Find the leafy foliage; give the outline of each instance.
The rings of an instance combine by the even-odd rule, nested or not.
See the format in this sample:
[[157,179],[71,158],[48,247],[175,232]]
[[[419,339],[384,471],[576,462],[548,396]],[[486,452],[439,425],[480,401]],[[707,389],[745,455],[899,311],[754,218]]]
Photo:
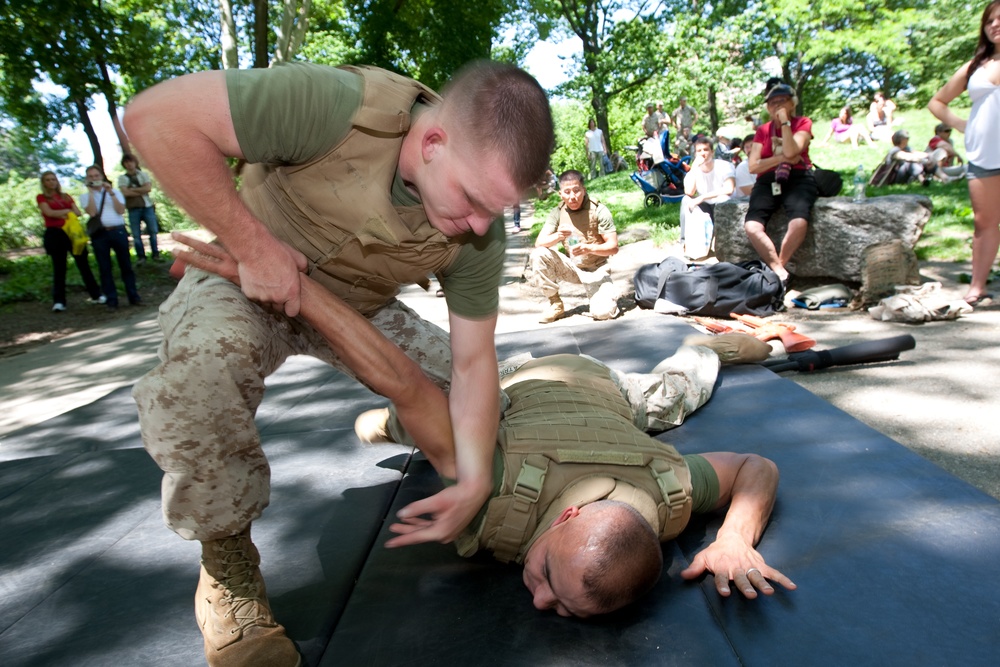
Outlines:
[[44,137],[35,136],[23,125],[15,125],[9,129],[0,126],[0,181],[6,181],[12,172],[28,177],[38,177],[43,169],[42,165],[55,165],[56,173],[63,176],[72,175],[75,158],[70,154],[66,141],[51,142]]
[[40,245],[43,225],[39,209],[36,204],[35,197],[41,191],[38,177],[24,178],[12,171],[5,182],[0,185],[0,250],[9,250],[34,245]]
[[470,60],[489,57],[493,37],[509,4],[503,0],[485,0],[475,3],[457,0],[345,0],[345,5],[355,24],[354,32],[358,45],[357,62],[379,66],[409,75],[435,89],[440,89],[452,73]]
[[[52,282],[52,264],[47,255],[30,255],[11,261],[6,261],[0,268],[0,275],[7,274],[0,282],[0,304],[30,301],[44,301],[51,298]],[[67,287],[84,285],[78,271],[74,270],[67,271]],[[98,269],[91,253],[90,257],[93,271],[96,276]]]

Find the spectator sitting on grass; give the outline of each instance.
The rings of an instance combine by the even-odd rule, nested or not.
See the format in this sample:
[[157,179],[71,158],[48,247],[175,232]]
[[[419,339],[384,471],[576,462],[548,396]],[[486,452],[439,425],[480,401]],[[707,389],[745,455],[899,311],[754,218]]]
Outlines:
[[923,186],[928,186],[933,178],[937,176],[938,166],[930,154],[920,151],[914,151],[909,148],[909,134],[904,130],[898,130],[892,136],[893,148],[886,154],[885,163],[894,167],[894,177],[892,182],[896,184],[904,184],[918,179]]
[[871,145],[872,141],[861,125],[853,122],[852,109],[848,106],[844,106],[840,111],[838,117],[831,121],[831,127],[827,136],[821,141],[816,144],[819,146],[827,146],[832,137],[838,143],[845,143],[849,141],[854,149],[858,149],[858,139],[863,139],[866,144]]
[[935,134],[930,140],[926,149],[936,161],[941,172],[951,180],[954,180],[965,177],[966,170],[963,158],[956,152],[951,140],[952,128],[944,123],[939,123],[935,128]]

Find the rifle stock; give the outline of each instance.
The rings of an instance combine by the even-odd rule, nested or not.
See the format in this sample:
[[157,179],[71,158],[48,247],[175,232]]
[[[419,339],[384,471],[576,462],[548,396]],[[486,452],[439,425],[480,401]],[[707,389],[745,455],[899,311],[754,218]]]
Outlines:
[[778,337],[787,353],[800,352],[807,350],[815,346],[816,341],[810,337],[797,333],[794,326],[782,323],[769,322],[761,318],[750,315],[743,315],[731,313],[731,317],[752,329],[752,334],[760,340],[767,341]]

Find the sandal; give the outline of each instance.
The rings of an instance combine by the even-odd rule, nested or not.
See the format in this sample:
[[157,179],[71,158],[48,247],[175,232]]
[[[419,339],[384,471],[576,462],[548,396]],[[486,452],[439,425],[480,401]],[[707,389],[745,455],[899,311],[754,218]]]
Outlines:
[[994,297],[993,294],[987,293],[983,293],[973,297],[965,297],[964,301],[974,308],[981,305],[989,305]]

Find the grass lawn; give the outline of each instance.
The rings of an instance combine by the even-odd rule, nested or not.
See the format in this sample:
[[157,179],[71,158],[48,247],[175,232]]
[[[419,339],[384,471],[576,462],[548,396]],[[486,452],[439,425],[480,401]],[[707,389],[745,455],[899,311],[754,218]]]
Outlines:
[[[917,184],[866,189],[869,197],[891,194],[915,194],[929,196],[933,203],[933,213],[915,250],[920,260],[970,261],[973,220],[966,182],[958,181],[950,184],[933,183],[927,189]],[[644,224],[650,227],[655,241],[662,244],[673,242],[679,238],[679,204],[666,204],[653,208],[645,208],[643,204],[644,194],[630,179],[628,173],[621,172],[588,182],[588,191],[611,210],[619,232],[634,224]],[[833,144],[824,147],[810,146],[810,155],[814,162],[824,168],[838,171],[844,179],[843,196],[849,196],[853,177],[858,165],[863,165],[869,177],[891,147],[891,142],[883,141],[853,149],[849,144]],[[896,115],[902,122],[896,126],[909,131],[911,148],[921,151],[933,135],[933,130],[938,121],[923,109],[900,112]],[[535,224],[532,233],[536,235],[549,211],[559,203],[558,195],[553,195],[543,202],[537,202]],[[814,135],[821,139],[828,133],[830,119],[814,119]],[[953,133],[957,152],[964,156],[962,135]],[[743,133],[750,134],[748,125]]]

